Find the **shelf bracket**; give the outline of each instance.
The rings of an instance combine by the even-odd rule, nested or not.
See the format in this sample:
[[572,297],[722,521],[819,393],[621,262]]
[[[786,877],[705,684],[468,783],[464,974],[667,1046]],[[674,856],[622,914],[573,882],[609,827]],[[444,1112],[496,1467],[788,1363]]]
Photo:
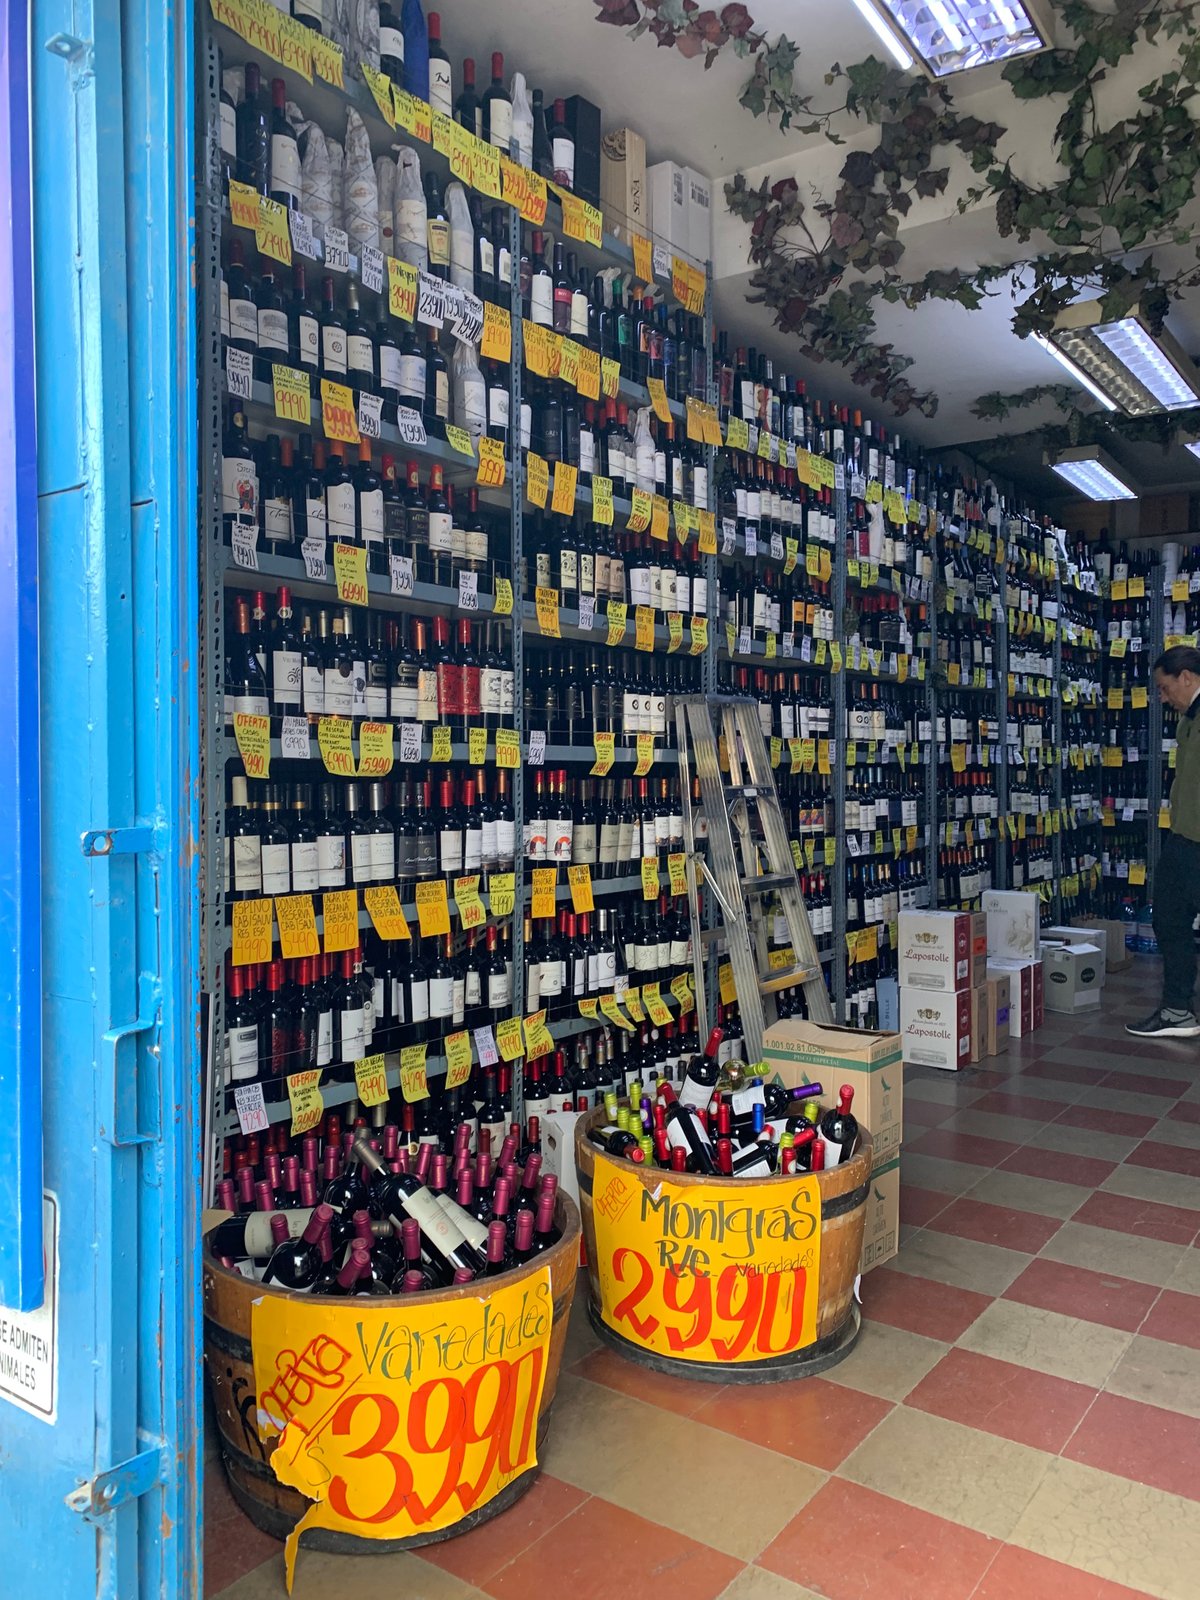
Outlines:
[[66,1497],[66,1506],[95,1524],[125,1503],[141,1497],[164,1481],[164,1451],[161,1445],[156,1445],[101,1473],[81,1484]]

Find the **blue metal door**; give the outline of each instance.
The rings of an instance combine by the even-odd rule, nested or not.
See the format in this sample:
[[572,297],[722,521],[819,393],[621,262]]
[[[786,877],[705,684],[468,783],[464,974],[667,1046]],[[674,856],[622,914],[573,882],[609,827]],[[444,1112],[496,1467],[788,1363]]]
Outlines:
[[199,1093],[197,725],[193,660],[197,630],[194,316],[192,285],[192,38],[190,5],[147,0],[0,0],[0,803],[0,1217],[0,1593],[58,1600],[171,1600],[199,1593],[198,1304]]

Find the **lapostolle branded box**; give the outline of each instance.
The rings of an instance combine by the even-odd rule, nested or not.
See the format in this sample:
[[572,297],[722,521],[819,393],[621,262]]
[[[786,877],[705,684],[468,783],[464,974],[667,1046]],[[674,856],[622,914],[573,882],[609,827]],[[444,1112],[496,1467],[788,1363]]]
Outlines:
[[986,920],[981,913],[922,911],[900,911],[898,922],[898,974],[900,987],[946,994],[976,988],[986,980],[987,936]]
[[873,1168],[865,1211],[865,1224],[859,1271],[865,1273],[885,1263],[898,1253],[900,1176],[900,1158],[896,1155],[882,1166]]
[[834,1101],[841,1084],[848,1084],[854,1089],[853,1110],[856,1119],[872,1134],[874,1167],[882,1166],[897,1156],[902,1139],[903,1095],[900,1036],[896,1033],[856,1030],[790,1018],[773,1024],[764,1035],[763,1056],[767,1072],[789,1089],[818,1081],[823,1086],[826,1101]]
[[907,1064],[934,1067],[955,1072],[971,1064],[973,990],[968,988],[949,993],[910,988],[902,984],[900,988],[900,1009],[903,1061]]

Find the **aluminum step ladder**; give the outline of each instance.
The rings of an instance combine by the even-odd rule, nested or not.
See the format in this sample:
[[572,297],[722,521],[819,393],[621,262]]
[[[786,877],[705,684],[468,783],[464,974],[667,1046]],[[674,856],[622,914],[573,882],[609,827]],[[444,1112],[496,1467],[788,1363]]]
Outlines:
[[[764,1030],[775,1017],[775,995],[795,985],[802,985],[809,1017],[818,1022],[833,1022],[831,1002],[804,900],[760,723],[758,702],[741,697],[694,695],[673,700],[676,717],[697,1010],[702,1026],[709,1027],[705,985],[705,956],[715,939],[723,939],[728,951],[744,1035],[747,1062],[761,1061]],[[787,925],[792,957],[786,968],[773,970],[769,967],[766,896],[777,894]],[[720,914],[720,926],[702,929],[696,889],[701,881],[709,887]],[[693,814],[692,768],[699,775],[703,817]],[[707,854],[697,847],[697,826],[707,826]]]

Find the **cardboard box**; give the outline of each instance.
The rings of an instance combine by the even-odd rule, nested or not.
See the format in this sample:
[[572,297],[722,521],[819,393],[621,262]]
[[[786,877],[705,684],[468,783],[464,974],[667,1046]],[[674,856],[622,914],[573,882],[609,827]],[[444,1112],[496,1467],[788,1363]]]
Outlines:
[[899,1032],[899,1000],[898,983],[895,978],[882,978],[876,980],[876,999],[880,1031],[891,1032]]
[[853,1111],[858,1121],[872,1134],[874,1168],[896,1157],[902,1140],[903,1085],[900,1039],[897,1033],[849,1029],[790,1018],[772,1024],[763,1038],[763,1056],[768,1072],[788,1088],[813,1082],[822,1083],[827,1100],[835,1100],[837,1089],[845,1082],[854,1089]]
[[859,1272],[865,1273],[893,1258],[898,1253],[900,1174],[900,1158],[894,1157],[883,1166],[873,1170],[869,1194],[865,1206],[866,1216]]
[[987,920],[987,953],[989,958],[997,957],[1016,960],[1035,961],[1040,958],[1040,897],[1035,892],[987,890],[982,896],[981,905]]
[[687,169],[666,160],[648,168],[646,174],[650,225],[658,240],[678,252],[688,253]]
[[985,1056],[992,1057],[1008,1051],[1011,984],[1007,976],[996,975],[987,977],[986,987],[988,995],[987,1024],[984,1051]]
[[604,134],[601,143],[601,204],[607,228],[624,237],[631,229],[646,235],[650,228],[644,138],[631,128],[620,128]]
[[713,255],[713,186],[710,178],[688,166],[685,170],[688,238],[687,249],[689,255],[698,263],[706,263]]
[[1043,953],[1048,945],[1075,945],[1088,944],[1095,945],[1102,953],[1100,983],[1104,985],[1107,966],[1106,960],[1108,935],[1105,928],[1080,928],[1059,925],[1042,930]]
[[988,992],[986,984],[970,991],[971,1001],[970,1058],[971,1064],[978,1064],[986,1052],[985,1047],[987,1032]]
[[567,97],[565,107],[566,123],[575,145],[573,191],[590,204],[601,206],[601,111],[594,103],[579,95]]
[[900,987],[901,1032],[903,1059],[906,1064],[929,1066],[951,1071],[959,1070],[971,1064],[972,989],[964,989],[949,993],[910,988],[902,983]]
[[1078,930],[1103,932],[1105,936],[1105,966],[1108,973],[1124,969],[1132,964],[1133,955],[1125,946],[1126,925],[1118,920],[1086,918],[1077,918],[1072,926]]
[[1035,971],[1040,974],[1040,964],[997,958],[988,960],[987,978],[1006,977],[1010,984],[1009,1037],[1022,1037],[1032,1032],[1035,1026]]
[[1033,1005],[1032,1010],[1032,1027],[1034,1031],[1044,1024],[1044,969],[1040,960],[1032,964]]
[[986,922],[981,913],[922,911],[900,911],[898,922],[898,979],[901,987],[948,993],[976,988],[985,981],[987,956]]
[[1044,997],[1046,1005],[1053,1011],[1072,1013],[1099,1008],[1101,999],[1101,985],[1103,973],[1103,955],[1098,946],[1089,944],[1049,946],[1044,954],[1042,964],[1045,986]]

